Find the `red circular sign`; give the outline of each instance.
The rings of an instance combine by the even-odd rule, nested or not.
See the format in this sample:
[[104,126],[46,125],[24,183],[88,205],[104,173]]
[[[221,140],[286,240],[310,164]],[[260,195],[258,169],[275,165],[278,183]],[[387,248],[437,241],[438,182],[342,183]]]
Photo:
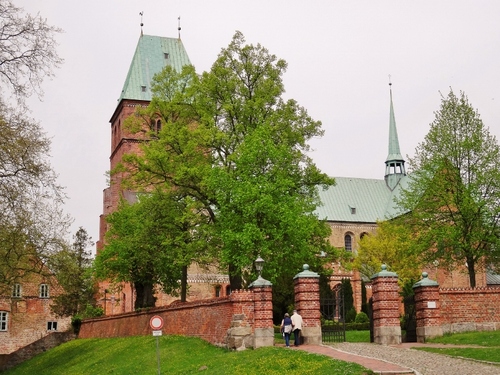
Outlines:
[[150,320],[150,327],[154,330],[160,330],[163,326],[164,325],[163,318],[159,316],[153,316]]

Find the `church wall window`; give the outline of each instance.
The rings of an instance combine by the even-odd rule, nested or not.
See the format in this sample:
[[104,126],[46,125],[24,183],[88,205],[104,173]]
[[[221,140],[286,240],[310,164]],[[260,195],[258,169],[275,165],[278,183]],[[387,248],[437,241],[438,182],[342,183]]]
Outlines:
[[352,235],[350,233],[346,233],[344,237],[344,247],[346,251],[352,251]]

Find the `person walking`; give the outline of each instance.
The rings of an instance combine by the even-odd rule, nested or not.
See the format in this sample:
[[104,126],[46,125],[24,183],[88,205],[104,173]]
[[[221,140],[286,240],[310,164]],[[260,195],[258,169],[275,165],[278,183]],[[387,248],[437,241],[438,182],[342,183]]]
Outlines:
[[290,338],[293,326],[292,325],[292,321],[288,313],[285,313],[284,318],[281,323],[281,332],[283,333],[285,340],[286,347],[290,347]]
[[303,321],[302,317],[298,314],[297,310],[293,310],[293,314],[291,318],[292,323],[293,327],[294,339],[294,345],[299,347],[301,338],[301,333]]

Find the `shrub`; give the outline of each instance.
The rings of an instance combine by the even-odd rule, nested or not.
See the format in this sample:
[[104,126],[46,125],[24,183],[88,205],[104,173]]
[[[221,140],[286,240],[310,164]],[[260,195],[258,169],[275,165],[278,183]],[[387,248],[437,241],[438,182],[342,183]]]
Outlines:
[[73,316],[71,320],[71,325],[73,329],[74,334],[78,335],[81,327],[82,321],[82,320],[80,316]]
[[355,308],[353,307],[350,309],[349,309],[346,315],[346,320],[345,318],[346,323],[349,323],[354,322],[355,319],[357,314]]
[[357,314],[355,319],[355,323],[364,323],[369,322],[369,318],[367,314],[363,312],[361,312]]

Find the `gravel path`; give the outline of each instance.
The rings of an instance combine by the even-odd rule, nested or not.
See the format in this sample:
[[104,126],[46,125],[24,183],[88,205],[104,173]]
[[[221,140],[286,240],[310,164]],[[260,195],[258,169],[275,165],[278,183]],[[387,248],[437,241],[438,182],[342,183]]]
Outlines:
[[443,355],[437,354],[401,347],[396,347],[364,343],[347,343],[331,344],[332,347],[339,350],[363,356],[380,359],[413,369],[417,374],[426,375],[500,375],[500,366],[482,363],[474,361],[455,358]]

